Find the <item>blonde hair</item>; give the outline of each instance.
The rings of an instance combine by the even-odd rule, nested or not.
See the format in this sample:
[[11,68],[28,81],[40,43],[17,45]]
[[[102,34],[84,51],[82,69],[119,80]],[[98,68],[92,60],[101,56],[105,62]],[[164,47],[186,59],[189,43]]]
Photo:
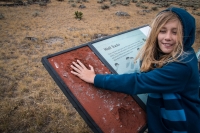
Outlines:
[[[183,33],[181,21],[180,21],[178,16],[174,13],[170,11],[165,11],[167,12],[162,12],[158,15],[156,17],[152,23],[151,27],[151,31],[147,40],[143,47],[142,47],[135,60],[135,62],[138,58],[143,61],[142,62],[141,68],[141,72],[146,72],[154,69],[155,68],[160,68],[167,63],[176,61],[180,61],[177,59],[182,55],[183,51]],[[168,54],[165,54],[161,55],[161,51],[158,45],[157,37],[162,27],[167,23],[173,20],[178,20],[177,35],[176,45],[172,52]]]

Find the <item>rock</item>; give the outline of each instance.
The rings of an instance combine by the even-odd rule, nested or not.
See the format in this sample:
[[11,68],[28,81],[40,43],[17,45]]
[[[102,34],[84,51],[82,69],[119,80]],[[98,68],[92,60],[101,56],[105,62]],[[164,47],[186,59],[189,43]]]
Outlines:
[[118,16],[130,16],[128,13],[120,11],[117,11],[115,14]]
[[50,37],[49,39],[46,39],[43,41],[49,45],[56,44],[64,44],[64,39],[60,37]]
[[90,2],[87,0],[81,0],[84,2]]
[[79,8],[84,9],[82,8],[86,8],[86,6],[82,4],[82,5],[79,6]]
[[87,34],[82,34],[83,37],[86,38],[90,35]]
[[24,5],[24,2],[21,0],[16,0],[14,3],[14,4],[19,5]]
[[95,35],[91,38],[94,40],[100,39],[104,37],[108,36],[108,34],[93,34]]
[[0,13],[0,20],[5,18],[3,15],[3,14]]
[[25,37],[25,40],[30,40],[34,42],[37,42],[38,39],[34,37]]
[[37,11],[33,13],[32,16],[35,17],[39,16],[39,12]]
[[42,6],[47,6],[47,3],[45,2],[40,2],[39,5]]
[[150,10],[143,10],[143,12],[150,13],[152,11]]
[[[41,0],[42,2],[49,3],[52,1],[50,0]],[[63,1],[65,0],[61,0]]]
[[103,9],[109,9],[109,5],[105,4],[104,3],[101,7],[101,9],[105,10]]
[[122,0],[121,5],[126,6],[128,6],[130,3],[130,1],[126,0],[128,1],[123,1]]
[[140,10],[136,12],[141,15],[145,15],[147,13],[151,12],[151,10]]
[[105,1],[103,0],[97,0],[97,3],[103,3]]
[[194,15],[196,15],[200,16],[200,12],[198,12]]

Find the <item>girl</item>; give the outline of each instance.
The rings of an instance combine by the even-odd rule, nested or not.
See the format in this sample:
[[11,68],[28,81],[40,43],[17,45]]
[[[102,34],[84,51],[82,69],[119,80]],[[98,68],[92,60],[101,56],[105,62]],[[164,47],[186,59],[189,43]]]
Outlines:
[[139,58],[142,60],[141,69],[141,73],[124,74],[120,75],[108,74],[107,75],[95,74],[92,65],[88,70],[80,61],[74,62],[71,66],[73,69],[72,73],[88,83],[93,83],[96,87],[114,91],[121,92],[133,95],[145,93],[149,93],[147,103],[146,105],[148,122],[148,131],[151,133],[200,133],[200,109],[199,86],[199,78],[197,62],[197,58],[192,47],[195,39],[195,20],[189,13],[182,9],[173,7],[160,12],[156,17],[152,24],[150,34],[144,46],[140,51],[136,59]]

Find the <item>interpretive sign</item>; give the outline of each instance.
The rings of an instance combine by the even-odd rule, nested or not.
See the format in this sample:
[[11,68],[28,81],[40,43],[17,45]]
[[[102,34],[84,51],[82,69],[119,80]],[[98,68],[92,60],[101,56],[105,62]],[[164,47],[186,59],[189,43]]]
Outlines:
[[[122,93],[115,92],[97,88],[93,85],[85,82],[71,73],[71,65],[73,61],[79,60],[85,64],[87,68],[89,64],[93,66],[96,74],[105,74],[114,73],[119,74],[137,72],[139,73],[139,61],[135,65],[133,61],[138,51],[144,43],[150,29],[149,26],[145,25],[136,29],[134,29],[100,39],[69,49],[50,55],[46,56],[42,58],[42,62],[45,67],[49,73],[66,96],[75,108],[92,130],[96,133],[108,132],[111,133],[120,133],[124,132],[128,133],[137,132],[143,132],[146,130],[147,126],[145,106],[147,96],[145,94],[136,96],[132,96]],[[116,63],[118,63],[118,67],[116,67]]]
[[[140,49],[143,45],[146,40],[147,37],[150,30],[150,28],[149,26],[145,26],[140,28],[126,32],[126,33],[115,36],[108,39],[93,43],[92,44],[93,48],[94,46],[93,50],[97,52],[104,58],[106,63],[108,63],[111,68],[118,74],[133,73],[138,72],[136,73],[140,73],[140,61],[138,60],[134,63],[135,58],[137,55]],[[147,98],[147,94],[139,94],[138,96],[143,103],[146,104]]]

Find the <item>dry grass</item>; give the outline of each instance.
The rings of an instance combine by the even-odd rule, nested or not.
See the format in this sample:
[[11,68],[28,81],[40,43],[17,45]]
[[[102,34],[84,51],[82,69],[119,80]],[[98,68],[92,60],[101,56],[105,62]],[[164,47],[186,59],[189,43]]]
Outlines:
[[[0,102],[0,132],[51,132],[79,133],[92,132],[67,99],[43,66],[41,62],[41,58],[46,55],[55,53],[91,41],[95,33],[96,34],[107,34],[111,35],[140,26],[150,23],[155,16],[162,8],[157,11],[153,11],[144,15],[137,14],[138,11],[143,10],[132,3],[128,6],[117,5],[106,10],[100,9],[101,5],[94,0],[83,4],[87,7],[84,9],[79,9],[78,6],[74,8],[66,1],[60,2],[53,0],[45,7],[41,7],[37,4],[25,6],[7,7],[0,7],[0,13],[4,15],[5,18],[0,20]],[[200,24],[199,26],[200,16],[194,16],[197,21],[197,38],[194,47],[196,51],[200,46]],[[114,14],[118,11],[123,11],[129,13],[131,17],[119,17]],[[75,19],[74,12],[80,10],[83,14],[83,19],[79,21]],[[150,9],[153,5],[145,3]],[[192,12],[189,7],[187,11]],[[34,37],[32,38],[25,38],[27,37]]]

